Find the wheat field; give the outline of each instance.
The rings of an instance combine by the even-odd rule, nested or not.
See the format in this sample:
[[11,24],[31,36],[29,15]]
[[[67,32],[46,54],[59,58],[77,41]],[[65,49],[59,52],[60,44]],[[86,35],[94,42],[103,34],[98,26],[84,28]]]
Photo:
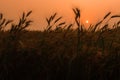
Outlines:
[[[81,12],[78,8],[74,8],[73,11],[75,17],[73,21],[75,22],[73,23],[67,23],[61,19],[64,17],[57,17],[58,13],[55,13],[49,17],[46,18],[47,25],[44,31],[30,31],[25,28],[27,28],[31,25],[33,21],[28,18],[32,13],[32,10],[27,13],[23,12],[22,17],[20,18],[18,23],[14,23],[13,20],[7,20],[1,12],[0,17],[0,80],[120,80],[120,35],[119,37],[120,31],[120,21],[116,22],[115,23],[111,28],[109,22],[109,21],[114,18],[120,18],[120,15],[114,15],[110,12],[107,13],[100,21],[95,24],[90,25],[88,29],[86,29],[84,25],[81,24],[80,20],[81,16]],[[8,24],[12,27],[8,30],[5,30]],[[74,28],[76,24],[77,28]]]

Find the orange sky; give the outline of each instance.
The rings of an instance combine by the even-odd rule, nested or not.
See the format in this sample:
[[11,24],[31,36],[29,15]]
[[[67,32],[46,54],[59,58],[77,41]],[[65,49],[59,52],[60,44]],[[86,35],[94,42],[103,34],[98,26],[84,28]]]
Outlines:
[[77,7],[81,9],[82,19],[81,19],[84,24],[85,20],[89,20],[90,23],[94,23],[103,17],[107,12],[111,11],[111,12],[119,14],[120,12],[120,0],[0,0],[0,12],[4,13],[4,16],[9,19],[12,19],[17,20],[20,16],[23,11],[26,11],[33,10],[33,13],[30,18],[34,20],[34,24],[30,26],[34,29],[44,29],[46,26],[45,18],[51,15],[52,13],[57,12],[58,12],[61,17],[61,15],[65,18],[62,20],[65,20],[67,22],[73,22],[73,15],[72,8]]

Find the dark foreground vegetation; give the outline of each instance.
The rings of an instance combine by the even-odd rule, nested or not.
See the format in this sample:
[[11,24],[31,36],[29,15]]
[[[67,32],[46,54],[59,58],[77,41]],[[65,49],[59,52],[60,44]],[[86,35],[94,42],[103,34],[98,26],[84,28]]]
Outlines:
[[[57,13],[56,13],[48,18],[46,18],[46,20],[48,24],[47,28],[43,31],[27,31],[26,28],[30,25],[32,21],[28,19],[29,15],[32,13],[31,11],[26,14],[24,12],[23,14],[18,23],[19,24],[15,24],[10,20],[5,20],[2,14],[0,14],[0,80],[120,80],[120,26],[120,21],[117,22],[110,28],[108,23],[111,19],[120,17],[120,15],[112,15],[111,17],[111,12],[110,12],[103,17],[104,18],[94,25],[90,25],[89,29],[85,29],[83,25],[79,22],[80,18],[80,10],[76,8],[72,10],[75,14],[75,24],[68,24],[64,22],[59,23],[62,18],[63,17],[57,17]],[[3,30],[7,27],[6,26],[11,24],[11,28],[9,30],[5,31]],[[77,26],[77,28],[73,30],[74,26]]]

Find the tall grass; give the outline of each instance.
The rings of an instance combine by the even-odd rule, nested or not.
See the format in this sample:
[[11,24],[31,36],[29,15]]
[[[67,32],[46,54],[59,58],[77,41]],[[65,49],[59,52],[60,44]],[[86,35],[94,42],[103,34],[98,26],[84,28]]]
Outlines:
[[[75,26],[73,23],[69,23],[69,24],[62,20],[63,18],[62,16],[58,16],[57,17],[58,13],[55,13],[46,19],[47,25],[46,29],[43,31],[29,31],[25,28],[28,28],[33,21],[28,18],[31,15],[32,11],[30,11],[27,13],[23,13],[22,16],[17,24],[14,23],[13,20],[8,20],[3,17],[3,14],[0,14],[0,80],[119,80],[120,78],[120,62],[119,64],[120,56],[120,35],[119,37],[120,29],[120,21],[116,22],[116,24],[112,26],[114,27],[110,29],[109,22],[110,20],[115,18],[119,18],[120,16],[118,15],[114,15],[113,16],[111,12],[109,12],[98,22],[94,25],[90,25],[87,31],[85,28],[86,27],[82,25],[80,21],[81,15],[80,11],[78,8],[74,8],[73,12],[75,15],[74,22],[78,28],[74,29],[72,28]],[[12,26],[11,27],[10,29],[6,31],[4,30],[6,29],[8,24]]]

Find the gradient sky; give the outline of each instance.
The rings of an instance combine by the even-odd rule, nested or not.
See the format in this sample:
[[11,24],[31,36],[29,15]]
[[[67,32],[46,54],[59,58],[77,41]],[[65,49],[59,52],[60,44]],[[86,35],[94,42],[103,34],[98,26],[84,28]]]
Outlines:
[[30,10],[33,10],[33,12],[30,18],[30,19],[34,20],[34,22],[31,26],[32,29],[44,29],[46,26],[45,18],[49,16],[55,12],[58,12],[59,14],[59,16],[63,16],[63,20],[65,20],[67,22],[73,22],[74,15],[72,9],[72,8],[77,7],[81,9],[81,19],[82,23],[85,23],[86,20],[89,20],[90,23],[94,23],[98,21],[108,12],[111,11],[114,15],[115,13],[120,14],[120,0],[0,0],[0,12],[3,13],[6,18],[11,19],[18,20],[24,10],[26,12]]

